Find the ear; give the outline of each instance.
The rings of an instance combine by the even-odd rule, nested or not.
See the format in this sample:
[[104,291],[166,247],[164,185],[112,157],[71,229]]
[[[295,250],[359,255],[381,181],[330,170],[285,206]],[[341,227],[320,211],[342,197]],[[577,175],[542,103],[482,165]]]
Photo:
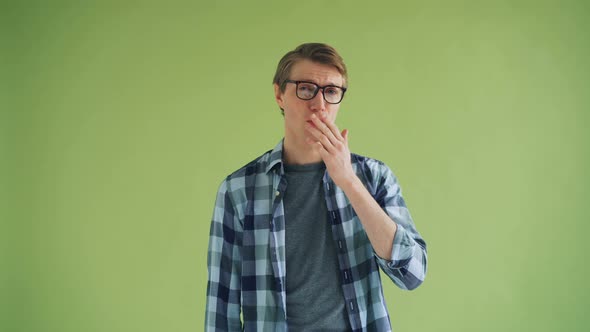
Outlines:
[[274,83],[273,85],[274,89],[275,99],[277,103],[281,109],[284,109],[283,104],[284,103],[283,99],[283,95],[284,93],[280,91],[280,88],[278,84]]

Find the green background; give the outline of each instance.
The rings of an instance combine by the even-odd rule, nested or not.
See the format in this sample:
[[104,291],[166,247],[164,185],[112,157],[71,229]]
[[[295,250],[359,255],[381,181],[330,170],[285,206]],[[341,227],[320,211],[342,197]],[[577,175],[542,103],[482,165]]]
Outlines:
[[278,59],[302,42],[323,41],[337,47],[350,69],[350,87],[336,123],[350,130],[351,150],[385,161],[396,172],[417,227],[429,245],[429,271],[424,285],[412,292],[403,292],[388,282],[384,288],[394,328],[398,331],[588,331],[590,291],[586,281],[590,212],[589,205],[590,9],[588,1],[463,1],[425,1],[165,2],[27,2],[1,4],[0,131],[1,183],[1,331],[198,331],[203,329],[206,282],[206,249],[215,193],[223,177],[272,147],[282,138],[283,120],[274,101],[271,82]]

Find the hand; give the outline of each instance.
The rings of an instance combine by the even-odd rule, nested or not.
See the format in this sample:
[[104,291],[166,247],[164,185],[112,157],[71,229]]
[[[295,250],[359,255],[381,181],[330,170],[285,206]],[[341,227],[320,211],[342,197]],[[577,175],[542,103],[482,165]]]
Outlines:
[[307,131],[312,135],[306,139],[308,144],[313,145],[314,149],[318,152],[325,164],[329,174],[332,179],[339,187],[343,188],[357,177],[352,168],[350,152],[348,145],[348,130],[344,129],[341,133],[336,125],[328,121],[324,111],[312,115],[312,120],[315,125],[315,127],[307,123],[306,127]]

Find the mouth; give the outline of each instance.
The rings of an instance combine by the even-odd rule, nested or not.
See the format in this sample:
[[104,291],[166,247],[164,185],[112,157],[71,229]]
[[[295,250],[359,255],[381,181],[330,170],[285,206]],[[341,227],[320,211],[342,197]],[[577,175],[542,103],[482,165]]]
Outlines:
[[308,120],[309,121],[305,121],[313,127],[316,128],[316,125],[312,122],[314,121]]

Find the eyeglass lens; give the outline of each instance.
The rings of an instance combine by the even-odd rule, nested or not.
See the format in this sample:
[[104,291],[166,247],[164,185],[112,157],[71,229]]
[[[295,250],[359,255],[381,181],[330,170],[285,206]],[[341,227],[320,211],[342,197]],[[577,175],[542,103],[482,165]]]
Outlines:
[[[297,96],[302,99],[307,100],[314,98],[320,88],[315,83],[300,82],[297,85]],[[327,86],[321,89],[325,100],[329,103],[339,103],[341,100],[343,95],[343,91],[341,88],[333,86]]]

